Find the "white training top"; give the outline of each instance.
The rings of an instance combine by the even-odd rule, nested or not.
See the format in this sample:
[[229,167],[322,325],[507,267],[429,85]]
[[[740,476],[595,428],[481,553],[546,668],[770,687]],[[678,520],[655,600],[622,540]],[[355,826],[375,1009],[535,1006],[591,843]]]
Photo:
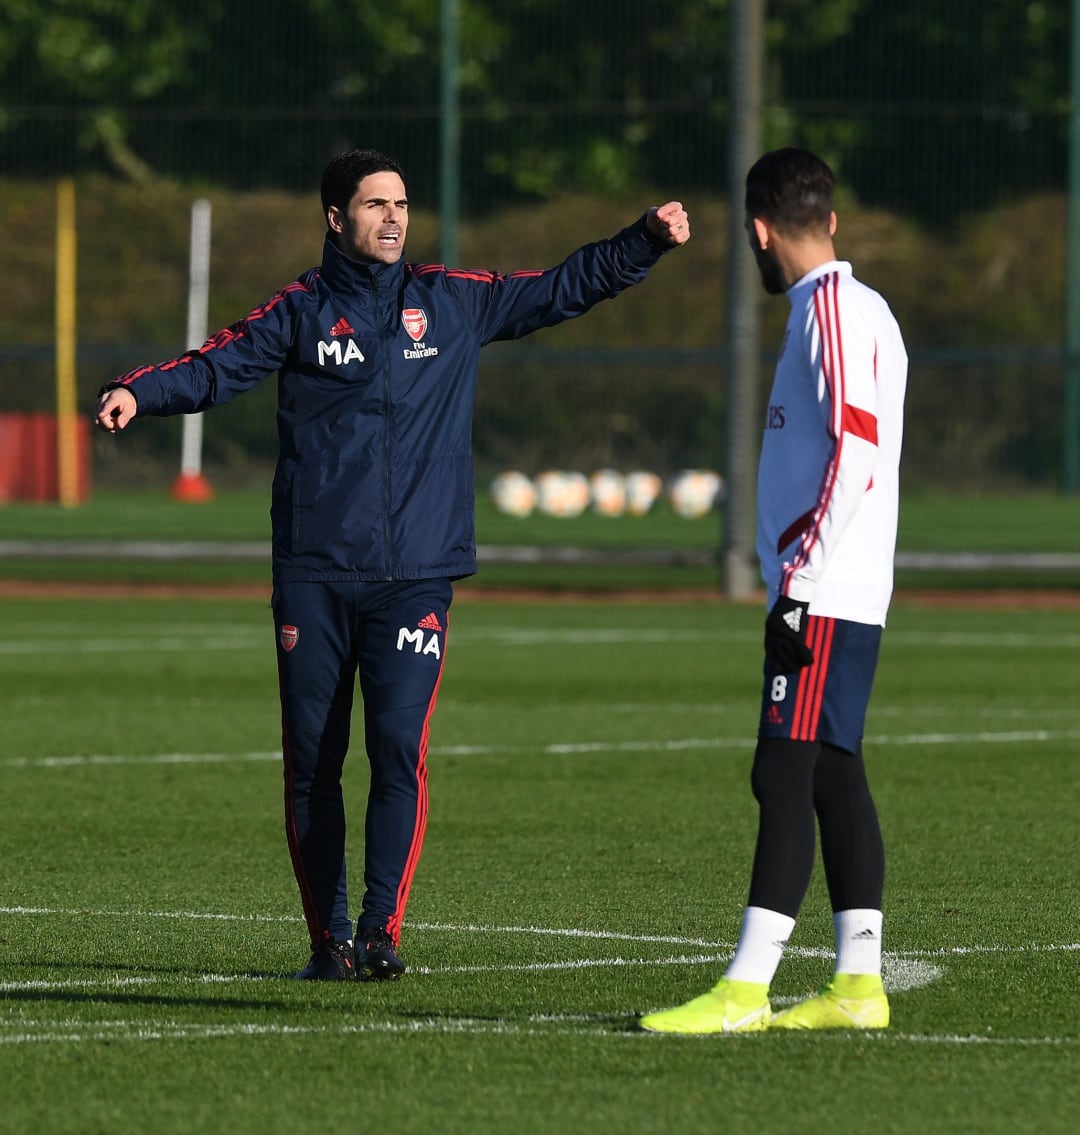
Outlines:
[[810,613],[883,627],[891,597],[898,516],[899,468],[908,359],[898,324],[882,296],[854,279],[850,263],[830,260],[811,271],[788,290],[791,311],[769,401],[758,475],[757,549],[771,609],[779,593],[809,603]]

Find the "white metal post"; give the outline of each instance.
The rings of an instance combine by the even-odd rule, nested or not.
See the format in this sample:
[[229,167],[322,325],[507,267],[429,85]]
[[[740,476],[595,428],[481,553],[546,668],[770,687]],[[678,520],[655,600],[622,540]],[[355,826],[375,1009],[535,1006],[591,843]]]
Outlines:
[[[211,207],[209,200],[199,199],[192,204],[189,264],[189,284],[186,346],[190,351],[199,348],[207,338],[210,253]],[[203,427],[202,414],[184,415],[182,426],[181,470],[173,488],[174,499],[192,502],[202,502],[213,498],[213,491],[201,469]]]

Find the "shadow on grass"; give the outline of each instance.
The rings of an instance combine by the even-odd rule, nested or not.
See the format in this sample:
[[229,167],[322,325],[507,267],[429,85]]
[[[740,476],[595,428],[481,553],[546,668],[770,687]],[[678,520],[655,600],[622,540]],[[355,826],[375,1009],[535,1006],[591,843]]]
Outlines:
[[0,990],[0,1002],[131,1005],[198,1008],[284,1010],[290,1007],[286,1002],[232,998],[208,997],[204,998],[149,994],[119,991],[113,992],[43,989],[30,988],[14,990]]

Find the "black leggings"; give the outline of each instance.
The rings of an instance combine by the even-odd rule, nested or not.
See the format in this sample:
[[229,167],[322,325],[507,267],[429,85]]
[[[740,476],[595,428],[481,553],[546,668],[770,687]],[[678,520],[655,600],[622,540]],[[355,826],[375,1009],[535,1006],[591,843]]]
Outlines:
[[861,747],[853,753],[822,743],[763,737],[757,745],[751,776],[752,789],[759,805],[759,825],[748,904],[796,917],[810,881],[815,853],[815,816],[820,833],[823,863],[833,911],[882,908],[885,865],[884,848],[876,810],[866,779]]

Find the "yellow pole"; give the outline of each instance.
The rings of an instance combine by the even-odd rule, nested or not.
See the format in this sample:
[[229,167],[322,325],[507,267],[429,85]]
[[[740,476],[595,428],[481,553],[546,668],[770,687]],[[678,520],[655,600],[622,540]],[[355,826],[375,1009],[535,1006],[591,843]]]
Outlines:
[[58,484],[60,505],[69,508],[78,505],[78,454],[76,388],[76,250],[75,185],[72,178],[59,181],[57,198],[56,271],[56,380]]

